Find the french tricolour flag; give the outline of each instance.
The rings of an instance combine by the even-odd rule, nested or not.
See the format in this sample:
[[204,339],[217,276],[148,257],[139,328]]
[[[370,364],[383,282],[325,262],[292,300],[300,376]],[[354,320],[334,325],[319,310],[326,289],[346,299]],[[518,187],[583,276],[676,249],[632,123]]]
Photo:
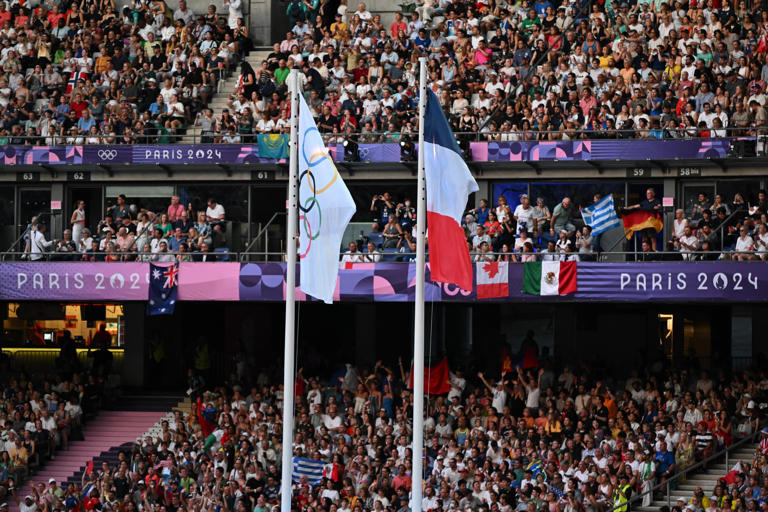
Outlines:
[[427,223],[429,235],[429,254],[431,277],[433,281],[455,284],[465,290],[472,290],[472,268],[465,235],[460,223],[470,193],[477,191],[479,188],[462,157],[460,149],[444,115],[437,97],[432,91],[428,89],[426,110],[424,122],[424,158],[427,189]]

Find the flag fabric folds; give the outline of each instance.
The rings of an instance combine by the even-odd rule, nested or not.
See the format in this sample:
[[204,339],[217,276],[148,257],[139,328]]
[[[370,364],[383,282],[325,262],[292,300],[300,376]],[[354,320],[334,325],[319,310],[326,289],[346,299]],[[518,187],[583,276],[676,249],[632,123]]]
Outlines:
[[300,285],[302,292],[331,304],[337,281],[341,243],[344,232],[355,211],[355,204],[323,142],[310,111],[303,96],[299,95],[299,119],[298,152],[299,191]]
[[613,197],[614,196],[610,195],[603,198],[589,207],[582,208],[581,212],[584,222],[592,228],[592,235],[596,236],[621,225],[621,222],[616,213]]
[[495,261],[493,262],[480,262],[476,263],[477,286],[477,299],[483,299],[509,297],[508,269],[509,262],[501,262]]
[[297,457],[293,457],[293,465],[292,478],[295,483],[299,483],[302,477],[306,477],[309,484],[313,486],[320,484],[323,478],[324,468],[324,462],[322,461]]
[[523,293],[534,295],[566,295],[577,291],[577,262],[542,261],[544,262],[527,262],[524,264],[523,287]]
[[288,148],[288,144],[290,138],[288,134],[257,134],[258,152],[258,156],[262,158],[279,159],[285,159],[289,157]]
[[654,211],[635,209],[624,213],[622,219],[625,231],[627,231],[626,238],[630,239],[635,232],[647,229],[654,229],[656,233],[660,232],[663,228],[663,224],[660,214]]
[[429,233],[429,257],[432,281],[455,284],[465,290],[472,290],[472,268],[466,240],[461,225],[461,219],[466,206],[469,194],[480,190],[461,155],[461,151],[441,108],[437,96],[431,91],[427,91],[427,102],[424,123],[424,148],[419,148],[424,154],[427,191],[427,225]]
[[[438,395],[450,392],[450,374],[447,357],[443,357],[438,364],[430,367],[425,367],[424,374],[424,393],[431,395]],[[409,385],[409,389],[413,389],[413,363],[411,366]]]
[[179,267],[177,263],[167,267],[160,266],[150,263],[150,278],[149,295],[147,309],[148,315],[173,314],[178,292],[178,283]]

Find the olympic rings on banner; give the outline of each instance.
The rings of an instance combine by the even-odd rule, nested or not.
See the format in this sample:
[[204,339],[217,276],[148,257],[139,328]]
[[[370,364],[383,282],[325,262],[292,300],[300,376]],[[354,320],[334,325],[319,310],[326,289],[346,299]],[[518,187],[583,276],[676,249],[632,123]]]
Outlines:
[[[308,185],[314,194],[321,194],[331,187],[339,176],[338,170],[329,155],[326,151],[317,151],[309,157],[307,157],[304,146],[302,144],[302,156],[307,163],[309,168],[316,166],[327,159],[334,170],[334,175],[330,181],[326,185],[319,189],[317,189],[315,183],[308,183]],[[319,132],[315,126],[306,130],[304,134],[304,140],[306,140],[307,134],[314,130]]]
[[300,215],[299,218],[300,221],[304,221],[305,227],[306,225],[306,230],[308,230],[308,239],[309,237],[308,245],[306,251],[302,254],[300,254],[300,259],[304,259],[308,254],[312,245],[311,228],[308,221],[304,215]]
[[[314,174],[308,169],[301,173],[299,180],[300,184],[306,174],[308,177],[308,182],[310,190],[312,190],[313,194],[312,198],[316,198],[314,183],[315,181]],[[309,209],[306,209],[302,206],[301,197],[298,204],[300,211],[308,213],[316,203],[316,200]]]
[[314,240],[318,237],[320,233],[320,229],[322,225],[322,215],[320,205],[316,197],[313,196],[306,199],[305,205],[310,202],[312,202],[312,206],[308,208],[304,208],[304,212],[308,212],[314,208],[314,206],[317,206],[318,218],[318,225],[316,228],[316,234],[312,236],[311,228],[306,214],[302,216],[304,218],[305,234],[310,240]]

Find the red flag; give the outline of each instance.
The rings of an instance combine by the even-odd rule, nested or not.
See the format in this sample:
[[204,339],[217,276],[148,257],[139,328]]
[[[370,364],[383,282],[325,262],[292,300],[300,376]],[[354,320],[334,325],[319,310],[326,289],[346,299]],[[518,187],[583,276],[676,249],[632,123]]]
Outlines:
[[512,358],[508,351],[505,347],[502,352],[502,372],[511,373],[513,369],[512,364]]
[[[424,392],[431,395],[438,395],[450,392],[450,378],[447,357],[444,357],[437,365],[430,367],[425,367],[424,376]],[[412,363],[409,388],[413,390],[413,365]]]
[[94,467],[94,465],[92,458],[88,463],[86,467],[85,473],[86,475],[90,475],[93,471]]
[[197,414],[198,420],[203,431],[204,436],[207,437],[215,430],[215,425],[207,419],[205,417],[203,414],[202,398],[198,397],[197,404]]

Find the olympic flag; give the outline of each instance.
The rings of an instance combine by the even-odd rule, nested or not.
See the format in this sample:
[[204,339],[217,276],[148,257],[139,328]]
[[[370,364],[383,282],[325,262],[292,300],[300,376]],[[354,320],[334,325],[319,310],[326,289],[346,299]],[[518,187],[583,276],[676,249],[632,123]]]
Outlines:
[[303,95],[299,95],[299,125],[298,142],[300,263],[301,261],[300,286],[305,293],[330,304],[335,290],[339,266],[338,262],[343,234],[355,211],[355,204],[336,167],[325,146]]

